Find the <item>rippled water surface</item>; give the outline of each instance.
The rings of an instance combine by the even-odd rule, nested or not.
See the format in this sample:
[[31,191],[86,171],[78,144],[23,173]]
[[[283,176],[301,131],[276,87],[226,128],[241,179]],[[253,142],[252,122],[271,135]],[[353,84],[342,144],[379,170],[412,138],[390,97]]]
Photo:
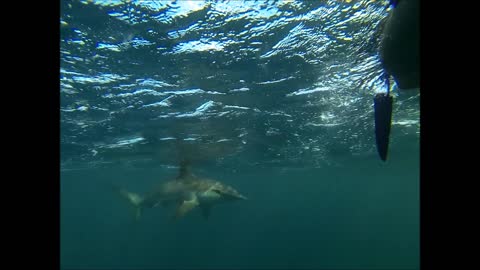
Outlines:
[[[377,29],[388,12],[385,1],[228,1],[61,1],[61,131],[62,167],[66,169],[81,166],[96,167],[121,162],[131,166],[146,166],[153,161],[168,165],[177,137],[204,154],[202,160],[220,165],[267,166],[317,167],[336,164],[339,158],[347,158],[352,155],[371,156],[376,155],[373,134],[373,93],[384,90],[377,50],[379,35]],[[400,140],[419,136],[419,116],[418,95],[409,93],[396,93],[392,141],[393,152]]]

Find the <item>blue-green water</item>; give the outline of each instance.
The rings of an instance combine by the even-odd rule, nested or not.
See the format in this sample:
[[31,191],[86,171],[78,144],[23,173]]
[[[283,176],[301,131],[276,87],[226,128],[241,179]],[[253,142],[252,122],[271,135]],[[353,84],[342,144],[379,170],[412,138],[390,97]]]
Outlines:
[[132,225],[132,210],[120,199],[109,193],[102,183],[112,178],[140,192],[146,191],[156,178],[173,173],[161,170],[129,171],[121,168],[63,174],[61,218],[61,260],[63,267],[87,269],[110,268],[116,269],[123,268],[183,269],[187,268],[224,269],[412,269],[419,269],[419,219],[418,154],[413,151],[410,155],[394,160],[395,164],[384,165],[374,160],[363,161],[357,160],[347,164],[343,168],[284,172],[273,170],[251,171],[243,174],[220,171],[212,171],[209,175],[227,181],[249,196],[250,200],[236,204],[219,206],[213,210],[210,220],[204,221],[198,210],[177,223],[172,223],[169,218],[171,212],[163,209],[147,212],[140,223]]
[[[373,94],[384,90],[377,50],[378,27],[388,12],[387,1],[281,1],[271,2],[232,1],[228,2],[180,1],[62,1],[61,6],[61,74],[61,265],[63,269],[193,269],[419,269],[419,91],[393,91],[394,103],[392,134],[388,162],[381,162],[376,152],[373,128]],[[250,199],[216,207],[207,221],[195,210],[177,222],[171,222],[172,209],[157,208],[148,210],[135,224],[131,207],[110,188],[112,183],[143,194],[157,183],[176,177],[179,158],[187,156],[192,162],[192,169],[199,175],[213,178],[233,186]]]

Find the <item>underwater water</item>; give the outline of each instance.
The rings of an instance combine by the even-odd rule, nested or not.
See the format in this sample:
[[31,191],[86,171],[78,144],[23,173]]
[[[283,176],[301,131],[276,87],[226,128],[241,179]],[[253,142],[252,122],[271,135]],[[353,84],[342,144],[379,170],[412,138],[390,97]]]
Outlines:
[[[388,161],[382,163],[376,151],[374,134],[373,95],[385,90],[378,54],[379,28],[389,11],[387,1],[62,1],[60,23],[61,178],[60,257],[62,269],[419,269],[419,187],[420,95],[418,90],[393,91],[394,105]],[[146,209],[139,220],[135,221],[133,208],[111,188],[112,183],[143,195],[157,184],[173,179],[183,158],[189,159],[195,174],[211,178],[232,186],[249,199],[215,206],[207,221],[196,208],[180,220],[171,221],[172,208]]]

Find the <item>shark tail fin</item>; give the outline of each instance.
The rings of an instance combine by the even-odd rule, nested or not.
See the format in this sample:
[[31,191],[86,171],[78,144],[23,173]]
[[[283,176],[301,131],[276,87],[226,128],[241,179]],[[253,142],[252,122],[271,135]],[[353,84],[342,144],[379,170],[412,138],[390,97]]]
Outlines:
[[142,212],[142,206],[143,198],[138,194],[131,192],[128,191],[120,187],[116,186],[113,186],[117,193],[118,193],[129,202],[132,207],[133,205],[135,216],[135,220],[139,220],[141,216]]

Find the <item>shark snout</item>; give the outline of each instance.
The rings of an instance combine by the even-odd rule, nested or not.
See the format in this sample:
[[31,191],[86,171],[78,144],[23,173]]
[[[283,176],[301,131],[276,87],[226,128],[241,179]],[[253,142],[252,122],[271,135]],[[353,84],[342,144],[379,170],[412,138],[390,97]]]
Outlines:
[[238,197],[240,200],[248,200],[248,198],[243,195],[239,194]]
[[224,195],[223,197],[228,200],[247,200],[249,199],[245,196],[241,194],[237,193],[236,194],[232,194]]

